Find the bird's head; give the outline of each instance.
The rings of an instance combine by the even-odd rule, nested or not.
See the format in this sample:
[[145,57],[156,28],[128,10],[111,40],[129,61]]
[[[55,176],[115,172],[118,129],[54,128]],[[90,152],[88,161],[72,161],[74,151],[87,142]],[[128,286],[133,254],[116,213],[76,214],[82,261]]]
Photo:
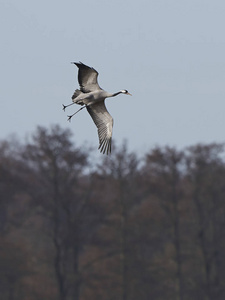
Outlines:
[[132,94],[131,94],[126,90],[121,90],[120,92],[124,94],[132,96]]

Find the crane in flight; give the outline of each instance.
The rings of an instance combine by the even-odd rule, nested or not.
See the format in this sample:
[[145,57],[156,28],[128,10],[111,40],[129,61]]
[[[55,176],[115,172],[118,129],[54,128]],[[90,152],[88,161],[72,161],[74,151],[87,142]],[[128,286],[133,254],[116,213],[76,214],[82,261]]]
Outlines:
[[99,147],[100,151],[107,154],[111,153],[112,130],[113,126],[113,119],[107,110],[105,104],[105,99],[110,97],[114,97],[120,94],[132,95],[126,90],[121,90],[115,93],[110,93],[104,90],[99,86],[97,78],[98,78],[98,73],[95,69],[88,66],[80,62],[79,63],[73,62],[78,68],[78,80],[80,89],[76,89],[72,97],[72,103],[68,105],[63,105],[63,109],[65,112],[66,107],[70,106],[74,104],[82,105],[82,107],[72,115],[68,116],[69,122],[74,115],[85,107],[92,118],[98,130],[99,143]]

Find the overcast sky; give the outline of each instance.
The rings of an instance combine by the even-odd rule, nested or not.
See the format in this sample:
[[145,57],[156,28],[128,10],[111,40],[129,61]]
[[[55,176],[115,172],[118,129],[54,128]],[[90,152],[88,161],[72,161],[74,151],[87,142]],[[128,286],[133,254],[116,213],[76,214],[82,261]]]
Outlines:
[[73,92],[78,87],[76,66],[69,63],[73,61],[81,61],[99,71],[99,85],[110,92],[116,92],[121,89],[127,89],[133,96],[122,95],[106,100],[106,105],[114,120],[113,139],[119,144],[126,138],[131,150],[145,152],[155,145],[183,147],[198,143],[225,142],[225,2],[216,0],[141,0],[135,1],[107,0],[58,1],[54,0],[0,0],[0,33],[1,39],[0,72],[1,76],[0,97],[0,139],[6,138],[12,133],[16,133],[21,138],[34,132],[37,125],[46,126],[57,123],[64,128],[70,128],[74,133],[74,138],[77,145],[88,143],[93,146],[96,153],[98,144],[97,130],[88,113],[84,109],[72,119],[71,123],[67,122],[67,116],[80,107],[73,106],[64,113],[61,105],[70,103]]

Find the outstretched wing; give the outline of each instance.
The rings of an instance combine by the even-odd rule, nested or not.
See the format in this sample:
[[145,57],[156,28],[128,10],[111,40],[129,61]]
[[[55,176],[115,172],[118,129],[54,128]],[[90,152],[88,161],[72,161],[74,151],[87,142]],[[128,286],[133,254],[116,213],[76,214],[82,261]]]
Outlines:
[[85,93],[91,92],[96,90],[100,90],[101,89],[97,81],[98,73],[95,69],[88,66],[80,62],[78,63],[74,62],[74,63],[78,68],[79,69],[78,74],[78,81],[80,86],[80,90]]
[[111,145],[112,135],[113,119],[107,110],[104,101],[95,104],[89,105],[91,106],[86,106],[87,110],[91,116],[98,129],[99,142],[99,146],[100,152],[107,153],[111,153]]

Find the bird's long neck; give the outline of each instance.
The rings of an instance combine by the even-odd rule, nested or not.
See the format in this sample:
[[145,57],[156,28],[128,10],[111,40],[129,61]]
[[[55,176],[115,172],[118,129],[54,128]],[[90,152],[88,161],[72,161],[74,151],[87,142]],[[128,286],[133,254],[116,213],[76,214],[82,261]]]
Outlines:
[[122,93],[121,91],[114,93],[110,96],[113,97],[114,97]]

